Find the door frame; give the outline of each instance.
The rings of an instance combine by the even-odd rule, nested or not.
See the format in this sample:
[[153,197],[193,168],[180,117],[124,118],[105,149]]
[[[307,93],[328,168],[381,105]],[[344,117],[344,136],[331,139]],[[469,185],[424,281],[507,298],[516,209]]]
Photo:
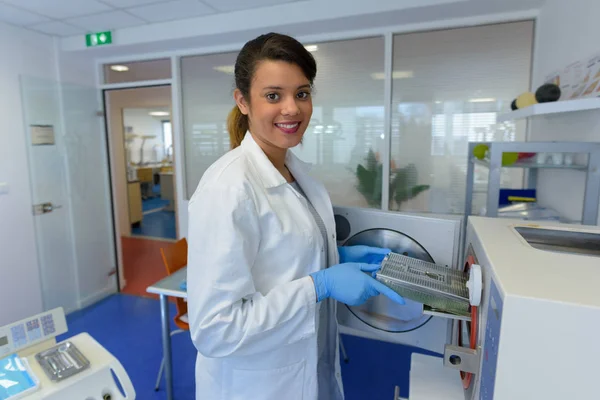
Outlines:
[[[175,143],[179,141],[180,136],[176,133],[179,126],[178,118],[179,110],[174,109],[179,106],[179,102],[173,101],[177,96],[176,90],[172,79],[161,79],[161,80],[133,82],[116,84],[98,84],[100,94],[102,101],[104,113],[105,136],[109,169],[109,184],[111,204],[112,221],[114,236],[114,245],[116,250],[117,272],[117,290],[121,292],[126,285],[125,274],[123,260],[123,251],[121,237],[123,233],[120,228],[119,223],[120,214],[117,205],[117,189],[116,176],[119,172],[116,169],[116,156],[113,151],[113,140],[111,134],[110,119],[111,117],[109,104],[107,100],[107,94],[112,91],[138,89],[165,86],[169,86],[171,93],[171,108],[172,112],[171,119],[173,137],[174,161],[176,157],[176,152],[179,146]],[[173,164],[176,180],[180,179],[178,176],[181,172],[175,160]],[[176,238],[180,236],[178,218],[175,218],[176,228]],[[178,214],[178,203],[176,200],[174,206],[177,217]],[[177,187],[174,187],[175,195],[175,199],[177,199]]]

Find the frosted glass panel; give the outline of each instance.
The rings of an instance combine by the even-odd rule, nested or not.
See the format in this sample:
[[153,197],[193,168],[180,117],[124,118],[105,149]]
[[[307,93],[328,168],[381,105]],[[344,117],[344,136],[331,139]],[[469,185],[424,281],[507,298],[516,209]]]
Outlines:
[[161,59],[125,63],[109,64],[105,64],[103,68],[104,74],[104,83],[117,83],[134,82],[152,80],[171,79],[171,58]]
[[92,298],[94,302],[100,299],[99,294],[106,296],[117,291],[116,275],[112,274],[117,264],[116,259],[108,169],[108,161],[105,132],[102,118],[98,117],[97,112],[101,107],[98,100],[97,88],[70,84],[61,84],[63,94],[65,127],[64,137],[70,187],[74,237],[73,245],[75,249],[79,299],[85,307]]
[[[392,125],[390,208],[394,210],[451,213],[463,213],[466,185],[467,145],[469,141],[525,141],[525,122],[496,124],[497,115],[510,110],[510,102],[519,94],[529,89],[533,30],[533,23],[528,21],[448,30],[395,35],[393,47]],[[520,187],[522,183],[522,170],[503,171],[503,187]],[[487,169],[476,169],[476,190],[480,192],[487,187]],[[485,194],[477,193],[474,197],[475,212],[485,204]]]
[[377,167],[371,169],[367,160],[370,151],[373,159],[380,157],[383,143],[382,136],[384,132],[384,83],[383,79],[384,63],[384,37],[360,39],[322,43],[317,43],[317,50],[313,54],[317,61],[318,69],[313,100],[314,109],[311,123],[304,137],[303,143],[292,151],[302,159],[312,164],[311,174],[325,185],[330,195],[333,204],[343,206],[381,207],[381,201]]
[[185,143],[186,191],[187,200],[192,196],[205,170],[229,149],[230,144],[226,124],[227,115],[235,104],[232,96],[234,85],[233,67],[235,63],[237,52],[185,57],[181,58],[181,77],[183,120],[184,139]]

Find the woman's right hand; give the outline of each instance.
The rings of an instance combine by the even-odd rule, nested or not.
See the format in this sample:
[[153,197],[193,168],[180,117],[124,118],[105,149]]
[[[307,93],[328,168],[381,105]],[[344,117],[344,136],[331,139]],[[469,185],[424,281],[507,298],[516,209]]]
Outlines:
[[331,298],[351,306],[355,306],[360,305],[367,301],[370,297],[382,294],[399,304],[405,304],[404,299],[398,294],[372,277],[372,274],[380,268],[380,264],[350,263],[342,263],[314,273],[310,275],[312,277],[317,295],[317,302],[327,298]]

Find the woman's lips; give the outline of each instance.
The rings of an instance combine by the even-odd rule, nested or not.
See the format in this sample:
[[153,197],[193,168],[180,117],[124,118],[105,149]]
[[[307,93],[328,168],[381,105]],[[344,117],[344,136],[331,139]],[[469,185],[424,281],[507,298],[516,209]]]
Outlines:
[[287,134],[293,134],[297,132],[299,128],[300,124],[299,120],[294,122],[278,123],[273,124],[283,132]]

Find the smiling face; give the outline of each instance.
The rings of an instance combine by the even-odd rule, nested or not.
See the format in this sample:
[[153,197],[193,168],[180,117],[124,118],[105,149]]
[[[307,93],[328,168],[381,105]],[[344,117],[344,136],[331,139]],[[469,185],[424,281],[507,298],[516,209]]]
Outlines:
[[285,154],[286,150],[299,144],[312,116],[311,84],[298,65],[282,61],[275,61],[265,60],[258,63],[250,87],[249,99],[245,99],[240,91],[236,90],[234,94],[236,102],[242,113],[249,117],[249,129],[254,139],[267,155],[274,156]]

